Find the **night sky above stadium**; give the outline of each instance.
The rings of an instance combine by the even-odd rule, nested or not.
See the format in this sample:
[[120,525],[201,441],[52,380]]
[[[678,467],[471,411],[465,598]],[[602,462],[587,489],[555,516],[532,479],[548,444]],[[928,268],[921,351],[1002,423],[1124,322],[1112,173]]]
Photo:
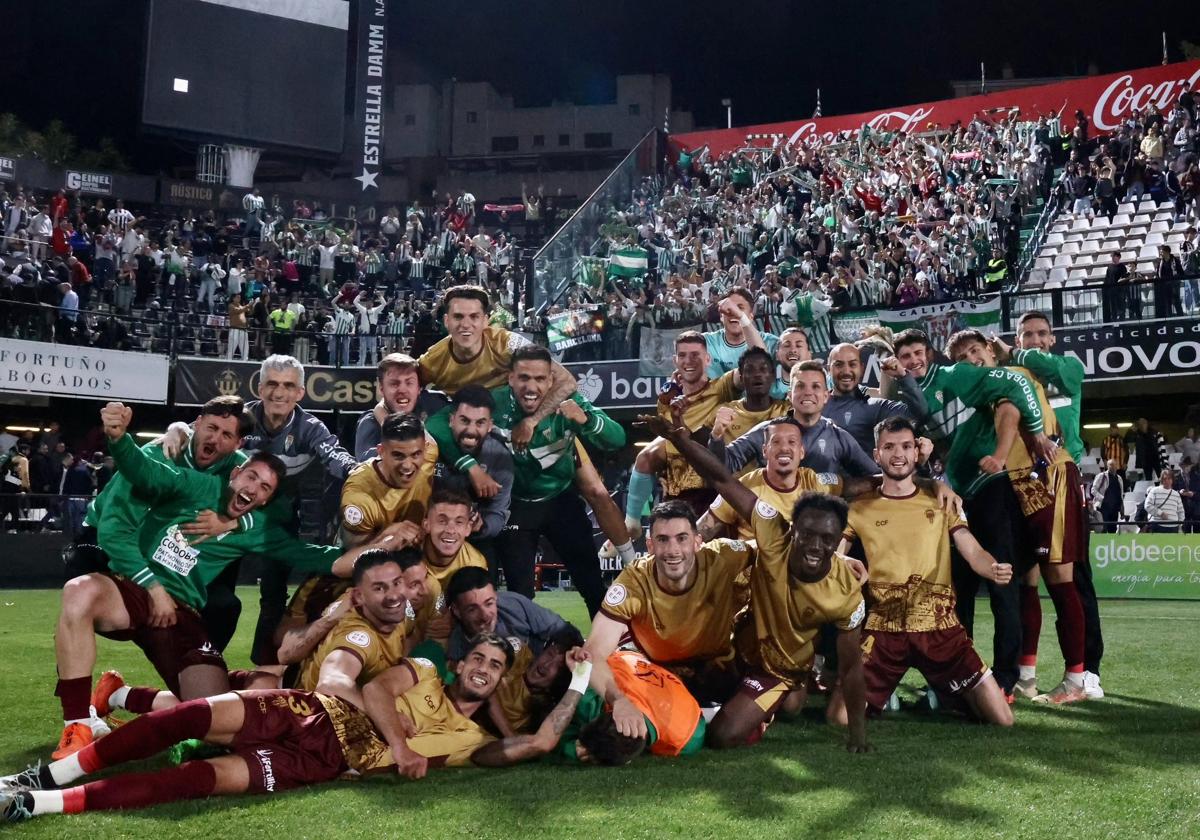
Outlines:
[[[732,97],[735,125],[808,116],[820,86],[824,114],[847,113],[946,97],[949,79],[978,79],[980,60],[994,79],[1009,62],[1018,77],[1083,74],[1092,62],[1101,73],[1159,63],[1164,28],[1172,61],[1182,60],[1180,41],[1200,42],[1200,19],[1188,2],[1101,3],[1012,0],[1005,2],[783,2],[771,0],[574,3],[558,0],[452,0],[406,2],[391,2],[393,78],[397,80],[488,80],[523,104],[545,104],[556,98],[585,102],[610,99],[616,73],[663,72],[672,76],[676,106],[694,111],[698,127],[724,124],[723,97]],[[127,150],[138,151],[137,124],[145,1],[52,0],[19,6],[5,14],[7,67],[17,69],[17,84],[3,84],[0,111],[13,111],[36,127],[57,116],[88,145],[104,134],[114,135]],[[229,56],[250,70],[252,57]],[[221,49],[198,39],[197,49]]]

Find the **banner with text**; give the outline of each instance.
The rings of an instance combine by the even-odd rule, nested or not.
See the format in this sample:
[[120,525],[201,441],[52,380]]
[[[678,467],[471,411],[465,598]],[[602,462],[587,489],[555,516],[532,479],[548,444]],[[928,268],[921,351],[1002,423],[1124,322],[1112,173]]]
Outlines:
[[1122,120],[1153,105],[1165,115],[1181,94],[1194,88],[1200,80],[1200,61],[1188,61],[1084,78],[1059,83],[1026,87],[990,94],[962,97],[861,113],[672,135],[669,142],[677,149],[693,150],[708,144],[713,157],[748,145],[769,147],[778,142],[790,144],[832,143],[842,131],[857,134],[864,125],[873,133],[925,131],[930,128],[969,123],[981,111],[995,118],[1002,118],[1012,109],[1019,109],[1023,119],[1035,119],[1039,114],[1061,113],[1068,130],[1075,110],[1083,110],[1097,135],[1116,131]]
[[386,0],[359,0],[357,7],[357,70],[355,78],[355,130],[349,140],[359,176],[353,176],[361,185],[361,191],[373,190],[372,197],[379,194],[378,178],[381,173],[381,155],[383,147],[383,98],[386,87],[386,46],[387,12]]
[[590,343],[596,343],[602,340],[606,319],[605,307],[598,305],[586,305],[550,316],[547,320],[547,342],[552,353],[558,354],[570,348]]
[[1193,375],[1200,371],[1200,323],[1193,319],[1178,319],[1124,324],[1111,324],[1092,327],[1066,327],[1056,330],[1056,351],[1076,356],[1083,363],[1086,382],[1122,379]]
[[13,180],[15,176],[16,161],[12,158],[0,156],[0,180]]
[[1091,534],[1089,551],[1096,592],[1099,597],[1124,598],[1151,598],[1200,600],[1200,534],[1163,534],[1120,533],[1116,534]]
[[107,196],[113,194],[113,184],[111,175],[104,173],[85,172],[68,170],[65,175],[65,188],[69,191],[78,191],[83,193]]
[[598,407],[606,409],[637,408],[649,408],[656,405],[658,395],[667,380],[665,376],[642,375],[639,369],[639,359],[612,361],[570,363],[564,366],[576,377],[579,393]]
[[832,316],[834,331],[840,341],[855,342],[863,338],[863,329],[877,324],[891,329],[894,334],[909,328],[917,328],[925,332],[935,349],[942,351],[951,335],[960,330],[971,328],[978,329],[986,334],[999,333],[1001,325],[1001,301],[998,295],[990,299],[953,301],[907,308],[870,311]]
[[[239,395],[245,400],[257,399],[260,364],[255,362],[228,361],[180,356],[175,363],[175,405],[200,405],[217,396]],[[373,407],[378,401],[375,366],[338,368],[305,365],[305,396],[300,405],[311,411],[331,411],[335,409],[362,411]]]
[[169,374],[169,360],[166,356],[0,338],[0,391],[150,403],[166,403]]

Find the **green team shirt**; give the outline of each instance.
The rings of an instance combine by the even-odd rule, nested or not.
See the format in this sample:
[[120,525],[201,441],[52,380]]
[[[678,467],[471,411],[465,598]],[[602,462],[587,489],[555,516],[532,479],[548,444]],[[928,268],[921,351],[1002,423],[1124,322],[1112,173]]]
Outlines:
[[229,479],[156,460],[140,450],[128,434],[108,446],[111,455],[132,489],[149,503],[133,537],[139,548],[138,556],[113,555],[101,534],[101,546],[109,555],[110,569],[147,588],[160,583],[178,602],[199,610],[206,602],[208,584],[227,566],[246,554],[260,554],[277,559],[300,570],[327,574],[342,550],[336,546],[317,546],[301,542],[266,517],[242,516],[238,530],[193,544],[178,530],[180,525],[194,520],[200,510],[224,511]]
[[1057,419],[1064,445],[1076,464],[1080,464],[1086,453],[1086,447],[1081,436],[1081,393],[1085,373],[1082,361],[1072,356],[1058,355],[1035,349],[1015,350],[1013,357],[1014,363],[1030,370],[1044,385],[1048,399]]
[[[578,704],[572,719],[559,743],[559,751],[562,756],[575,761],[579,760],[576,741],[583,727],[600,716],[604,711],[606,705],[602,697],[592,689],[588,688]],[[702,714],[698,719],[696,728],[687,744],[680,751],[679,756],[695,755],[702,748],[706,732],[706,722]],[[646,752],[658,739],[658,733],[651,719],[643,714],[647,729]]]
[[[581,425],[557,413],[551,414],[538,424],[526,450],[513,454],[514,467],[513,498],[524,501],[544,501],[558,496],[573,483],[575,472],[575,440],[579,437],[605,451],[618,449],[625,445],[625,429],[576,392],[569,398],[582,408],[588,421]],[[511,429],[527,416],[518,406],[512,389],[507,385],[490,391],[497,407],[492,416],[495,429],[511,448]],[[446,423],[432,425],[427,428],[438,444],[442,458],[462,471],[469,468]]]
[[1034,387],[1024,375],[1006,368],[987,368],[961,363],[945,366],[931,363],[920,383],[928,408],[926,431],[933,440],[952,441],[946,460],[947,477],[953,489],[965,498],[971,498],[984,484],[1000,475],[984,473],[979,469],[978,459],[994,451],[996,441],[991,406],[1002,399],[1013,403],[1021,413],[1022,425],[1034,435],[1043,432],[1042,412]]

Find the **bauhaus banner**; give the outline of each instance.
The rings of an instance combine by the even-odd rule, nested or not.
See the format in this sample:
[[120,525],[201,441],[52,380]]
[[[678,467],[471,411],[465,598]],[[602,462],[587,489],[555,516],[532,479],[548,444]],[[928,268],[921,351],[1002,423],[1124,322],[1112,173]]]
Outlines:
[[1152,104],[1165,114],[1182,93],[1194,89],[1200,80],[1200,61],[1188,61],[1063,82],[848,115],[749,126],[738,128],[671,135],[671,143],[678,148],[695,149],[708,143],[713,156],[748,145],[770,146],[777,142],[807,144],[832,141],[843,131],[857,132],[865,125],[873,132],[918,132],[959,122],[966,124],[981,111],[1000,118],[1013,108],[1019,108],[1024,119],[1062,111],[1064,124],[1071,127],[1075,110],[1083,110],[1096,134],[1114,131],[1124,119]]
[[350,140],[355,173],[353,177],[361,183],[361,192],[371,188],[377,196],[383,145],[383,98],[386,82],[386,39],[387,17],[386,0],[359,0],[357,10],[357,71],[355,77],[355,129]]

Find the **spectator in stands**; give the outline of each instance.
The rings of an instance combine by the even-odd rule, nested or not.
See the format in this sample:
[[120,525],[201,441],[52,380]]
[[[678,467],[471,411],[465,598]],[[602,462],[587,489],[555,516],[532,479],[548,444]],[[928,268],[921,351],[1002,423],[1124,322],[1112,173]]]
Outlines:
[[1117,461],[1111,458],[1107,462],[1107,470],[1097,475],[1092,484],[1092,501],[1093,509],[1098,512],[1103,523],[1103,533],[1116,533],[1117,524],[1124,510],[1125,481]]
[[67,263],[71,284],[78,296],[79,308],[85,311],[89,309],[93,285],[93,279],[85,263],[72,254],[67,259]]
[[61,492],[64,497],[62,512],[62,530],[67,539],[73,539],[82,528],[88,505],[95,489],[94,478],[90,466],[82,454],[77,458],[68,453],[63,457],[64,473]]
[[73,344],[76,340],[76,329],[79,317],[79,297],[68,281],[58,285],[61,295],[55,329],[55,339],[58,343]]
[[1200,463],[1200,438],[1197,434],[1197,430],[1193,427],[1189,427],[1186,435],[1174,444],[1177,451],[1180,452],[1183,458],[1188,459],[1193,463]]
[[1182,472],[1179,481],[1179,491],[1184,503],[1186,521],[1184,531],[1188,533],[1200,533],[1200,467],[1192,457],[1184,457],[1181,462],[1181,468]]
[[28,228],[30,240],[29,254],[32,260],[39,261],[45,259],[48,247],[54,228],[51,216],[47,208],[41,210],[30,219]]
[[285,308],[281,301],[275,302],[269,315],[269,319],[272,330],[272,353],[280,355],[291,355],[294,331],[298,325],[299,318],[296,312],[289,308]]
[[267,335],[271,328],[271,317],[272,305],[270,288],[264,288],[257,298],[252,298],[252,305],[249,315],[249,323],[254,332],[253,337],[254,354],[256,359],[264,358]]
[[376,292],[372,304],[367,291],[363,291],[354,299],[354,306],[358,313],[357,324],[357,333],[359,337],[359,353],[358,364],[363,365],[376,365],[378,357],[378,340],[377,331],[380,315],[389,306],[389,302],[384,299],[382,291]]
[[1146,479],[1156,480],[1166,464],[1166,446],[1164,436],[1151,426],[1146,418],[1139,418],[1126,436],[1126,443],[1136,457],[1136,465],[1142,472]]
[[1163,470],[1160,476],[1160,484],[1149,489],[1144,502],[1147,523],[1144,530],[1153,533],[1178,533],[1185,518],[1184,504],[1180,491],[1174,488],[1174,472],[1169,468]]
[[333,317],[325,328],[329,331],[329,364],[336,366],[348,365],[350,360],[350,349],[351,337],[354,332],[355,316],[350,310],[350,304],[344,301],[335,301]]
[[248,314],[251,308],[251,304],[243,304],[240,291],[231,295],[227,310],[229,328],[226,358],[231,360],[240,349],[242,360],[248,360]]
[[1124,475],[1128,461],[1127,437],[1121,436],[1117,422],[1110,423],[1108,434],[1101,443],[1100,449],[1102,459],[1106,462],[1115,461],[1119,472]]
[[1181,280],[1183,273],[1183,267],[1179,258],[1173,254],[1169,245],[1163,244],[1159,249],[1159,257],[1156,267],[1155,288],[1155,317],[1168,317],[1173,313],[1178,316],[1183,316],[1181,293]]
[[0,454],[0,526],[6,527],[10,516],[15,527],[21,519],[21,497],[30,492],[31,486],[30,476],[29,447],[27,443],[21,443],[9,451]]
[[1111,254],[1109,265],[1105,269],[1103,292],[1103,301],[1104,317],[1106,321],[1114,321],[1124,317],[1128,309],[1128,298],[1129,290],[1123,287],[1129,277],[1129,268],[1122,262],[1121,255],[1117,250]]

